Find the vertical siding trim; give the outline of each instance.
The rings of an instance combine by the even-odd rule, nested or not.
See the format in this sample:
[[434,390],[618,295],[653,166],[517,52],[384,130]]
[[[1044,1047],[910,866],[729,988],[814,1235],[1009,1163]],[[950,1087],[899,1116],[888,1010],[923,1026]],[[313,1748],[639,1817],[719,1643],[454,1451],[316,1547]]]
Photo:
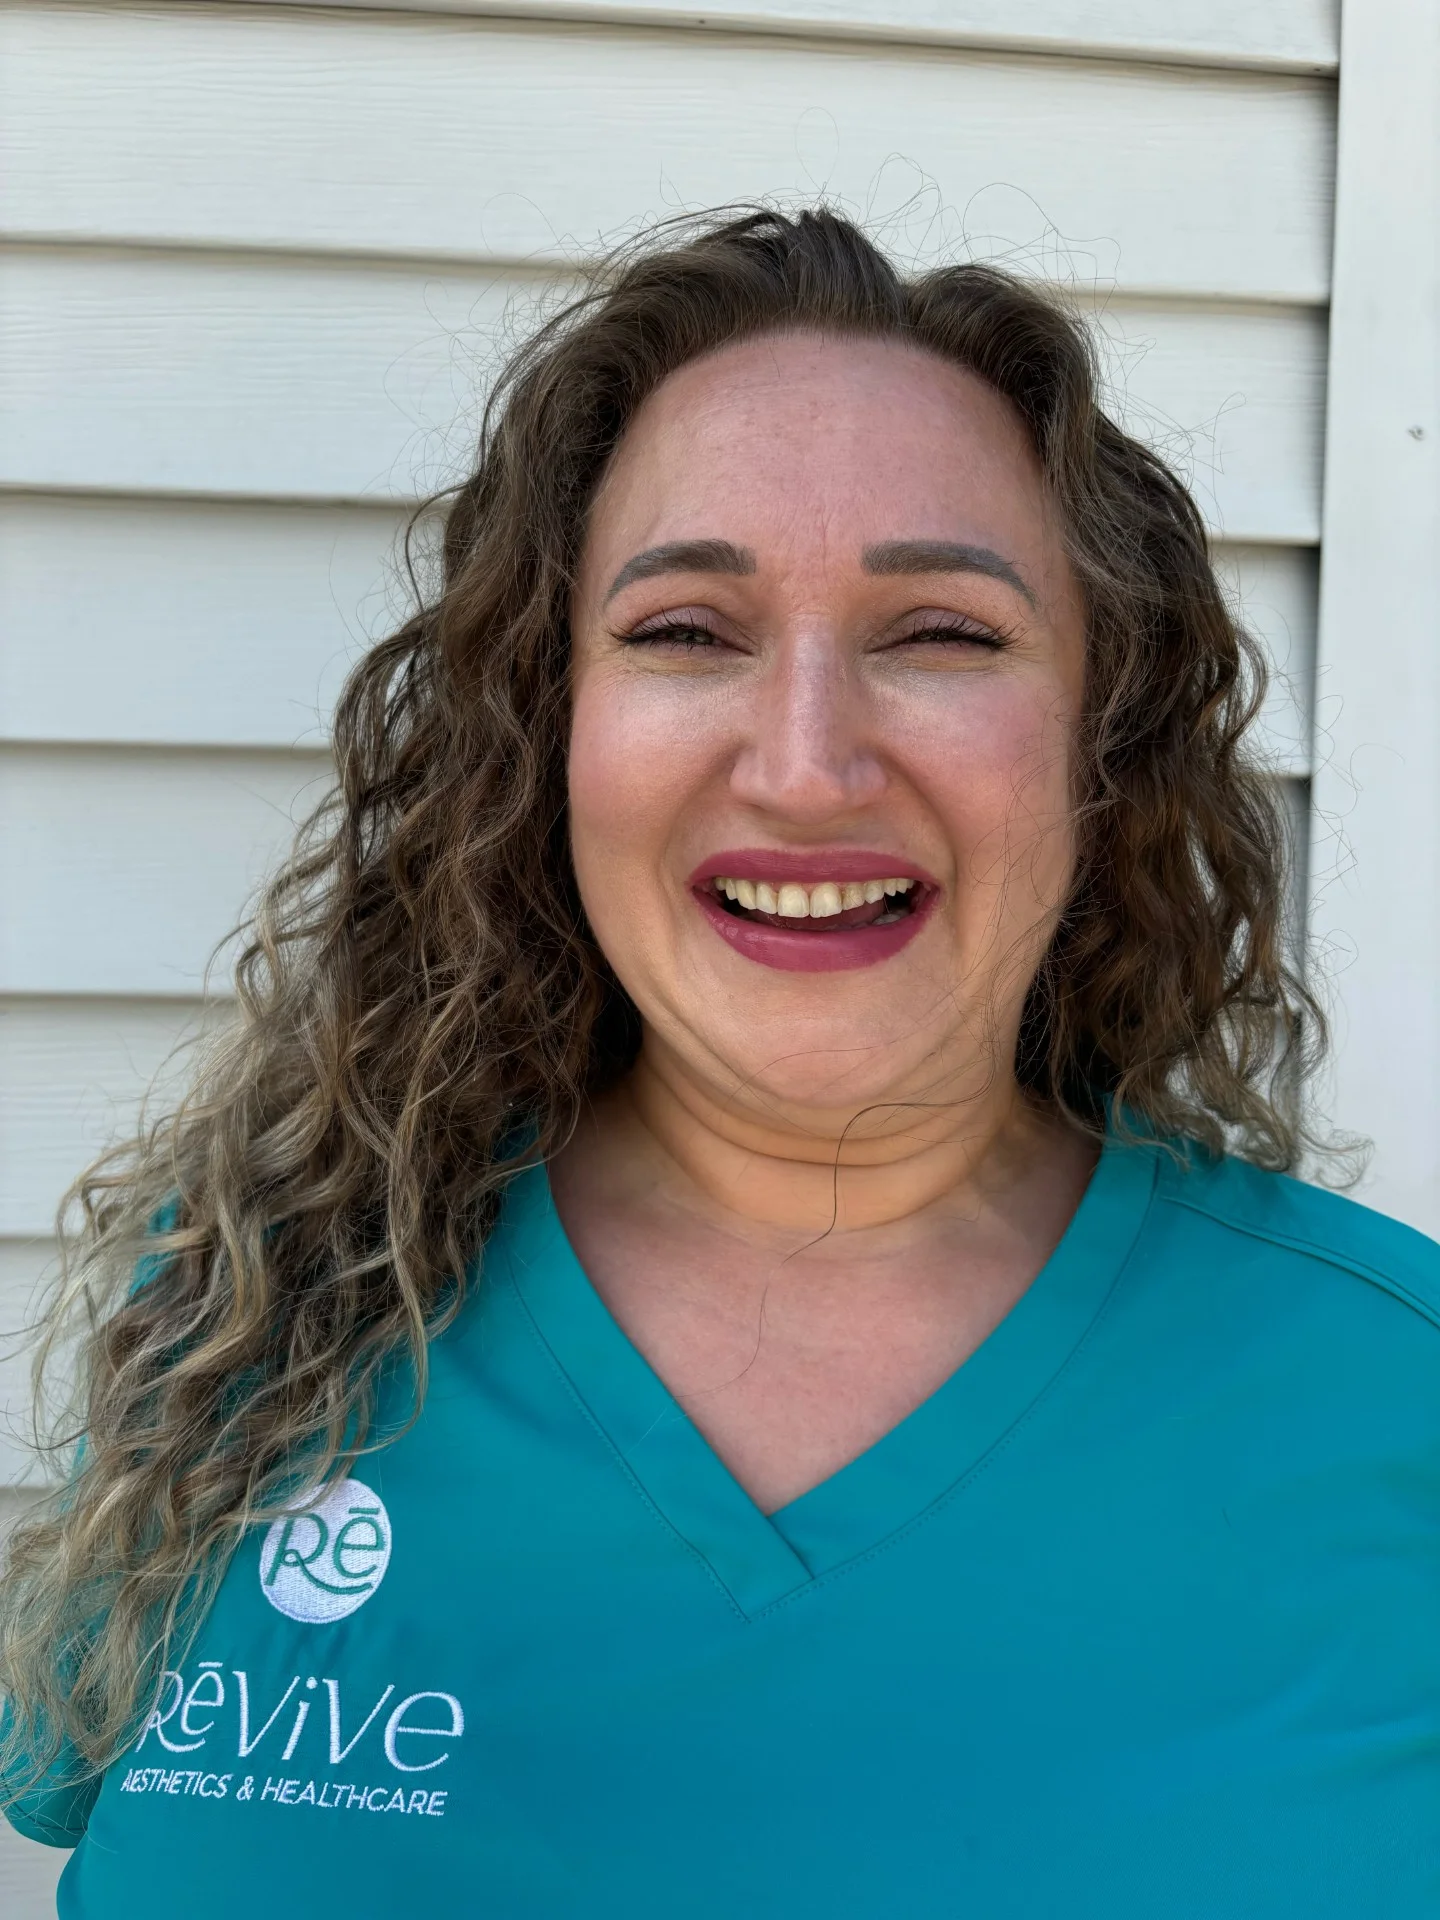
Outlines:
[[1316,704],[1316,767],[1311,860],[1312,949],[1334,997],[1338,1048],[1328,1109],[1342,1125],[1370,1135],[1376,1146],[1374,1170],[1363,1198],[1440,1236],[1440,725],[1440,71],[1440,7],[1412,0],[1345,0],[1342,20],[1338,186],[1332,304]]

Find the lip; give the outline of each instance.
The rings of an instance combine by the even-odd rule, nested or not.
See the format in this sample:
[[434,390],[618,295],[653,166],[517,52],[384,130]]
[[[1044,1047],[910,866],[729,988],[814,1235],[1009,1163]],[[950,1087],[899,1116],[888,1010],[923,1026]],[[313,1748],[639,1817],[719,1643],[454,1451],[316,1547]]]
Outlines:
[[[778,970],[817,972],[852,970],[880,963],[901,951],[922,930],[939,895],[938,882],[925,870],[908,861],[872,850],[792,851],[745,849],[727,850],[706,858],[690,876],[689,886],[699,908],[715,932],[743,957]],[[889,925],[818,933],[787,930],[737,918],[725,911],[708,887],[717,877],[740,877],[776,884],[815,885],[825,880],[856,881],[885,878],[910,878],[925,887],[923,897],[909,914]]]

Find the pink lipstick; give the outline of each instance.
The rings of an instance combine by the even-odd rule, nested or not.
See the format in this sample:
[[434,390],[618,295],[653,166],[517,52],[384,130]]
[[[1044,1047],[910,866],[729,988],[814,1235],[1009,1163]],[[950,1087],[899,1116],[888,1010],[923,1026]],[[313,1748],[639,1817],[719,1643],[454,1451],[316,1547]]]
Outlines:
[[[839,971],[877,964],[898,952],[920,932],[939,894],[939,883],[926,870],[895,854],[852,848],[804,851],[751,848],[724,850],[706,858],[689,877],[690,890],[711,928],[738,952],[760,964],[791,971]],[[807,890],[800,913],[771,911],[786,888]],[[819,910],[812,904],[815,890],[821,890]],[[892,891],[881,895],[879,887],[888,880]],[[840,890],[851,904],[841,905]]]

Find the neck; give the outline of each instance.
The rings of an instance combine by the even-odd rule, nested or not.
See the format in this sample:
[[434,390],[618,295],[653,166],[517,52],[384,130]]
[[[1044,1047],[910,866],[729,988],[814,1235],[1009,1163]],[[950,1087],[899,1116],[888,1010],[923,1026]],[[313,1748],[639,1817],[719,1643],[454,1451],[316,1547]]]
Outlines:
[[680,1185],[725,1215],[804,1236],[881,1227],[921,1214],[943,1201],[980,1206],[1030,1165],[1053,1123],[1030,1108],[1015,1080],[986,1067],[973,1094],[957,1089],[948,1098],[876,1103],[859,1111],[777,1116],[720,1094],[695,1078],[669,1051],[649,1037],[634,1068],[615,1095],[609,1119],[638,1129],[654,1174],[666,1185]]

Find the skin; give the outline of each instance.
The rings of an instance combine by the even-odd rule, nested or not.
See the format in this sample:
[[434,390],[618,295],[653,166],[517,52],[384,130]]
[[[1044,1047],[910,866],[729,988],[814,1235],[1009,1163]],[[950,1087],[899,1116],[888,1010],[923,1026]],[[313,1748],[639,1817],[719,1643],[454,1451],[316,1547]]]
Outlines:
[[[1094,1146],[1026,1103],[1011,1069],[1022,1006],[1072,881],[1071,749],[1085,678],[1083,610],[1033,448],[1010,405],[975,377],[906,345],[794,334],[749,341],[688,365],[665,381],[633,419],[593,504],[575,597],[570,806],[575,871],[593,932],[641,1014],[644,1039],[635,1070],[595,1108],[551,1171],[557,1206],[586,1272],[617,1319],[758,1505],[771,1512],[837,1471],[912,1411],[965,1361],[1025,1292],[1068,1224],[1094,1165]],[[759,965],[718,935],[691,891],[695,868],[722,849],[831,850],[874,850],[876,878],[905,860],[933,878],[929,909],[909,944],[876,964],[826,972]],[[911,551],[904,571],[875,572],[866,552],[885,542],[960,543],[989,555],[984,571]],[[741,549],[747,571],[692,557],[683,568],[628,564],[656,547],[703,540]]]

